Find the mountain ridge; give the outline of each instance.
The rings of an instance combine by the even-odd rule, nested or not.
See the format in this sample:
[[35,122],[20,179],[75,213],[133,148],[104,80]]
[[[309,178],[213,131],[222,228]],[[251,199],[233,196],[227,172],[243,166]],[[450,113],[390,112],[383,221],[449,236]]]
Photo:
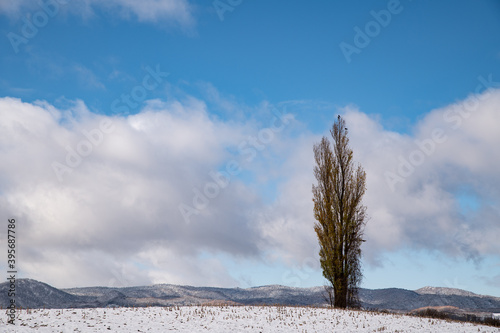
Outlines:
[[[167,284],[158,284],[147,286],[123,287],[89,287],[57,289],[45,283],[30,279],[17,279],[16,284],[16,306],[26,308],[82,308],[136,306],[161,306],[213,304],[252,305],[274,304],[302,306],[327,306],[323,287],[298,288],[279,285],[272,285],[244,288],[198,287]],[[486,295],[480,295],[464,290],[453,288],[431,287],[424,287],[416,290],[409,290],[398,288],[372,289],[360,289],[359,294],[363,308],[406,312],[421,308],[449,306],[472,312],[500,313],[500,298]],[[3,309],[8,306],[9,299],[7,293],[9,282],[0,284],[0,305]]]

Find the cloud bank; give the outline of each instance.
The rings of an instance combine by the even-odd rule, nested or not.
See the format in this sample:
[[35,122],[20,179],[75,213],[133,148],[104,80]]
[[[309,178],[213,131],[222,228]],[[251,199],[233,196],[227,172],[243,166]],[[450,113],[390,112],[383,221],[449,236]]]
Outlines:
[[[219,164],[230,158],[225,148],[243,140],[244,136],[253,130],[252,125],[224,123],[210,118],[203,103],[196,100],[170,103],[152,102],[138,115],[125,117],[108,117],[90,113],[82,102],[77,102],[67,110],[60,110],[43,102],[28,104],[17,99],[5,98],[0,100],[2,154],[4,161],[1,166],[1,210],[4,216],[16,216],[19,220],[20,248],[24,273],[41,279],[63,284],[73,283],[102,284],[113,278],[107,272],[128,270],[137,271],[138,276],[129,278],[144,282],[168,280],[178,282],[202,283],[208,277],[188,274],[200,265],[195,259],[204,252],[226,252],[238,256],[257,256],[260,239],[258,232],[244,214],[259,204],[259,197],[235,178],[191,224],[186,223],[179,212],[178,204],[192,201],[194,189],[210,181],[209,172],[218,170]],[[207,274],[220,277],[216,264],[206,270]],[[163,269],[169,272],[160,280],[154,279]],[[183,269],[174,268],[182,263]]]
[[[181,101],[150,101],[137,115],[109,116],[91,113],[80,100],[63,110],[43,101],[26,103],[14,98],[0,98],[0,212],[3,217],[17,219],[21,271],[28,276],[62,287],[90,285],[132,285],[164,282],[201,285],[233,286],[240,283],[216,255],[221,254],[235,259],[271,263],[278,261],[290,266],[308,263],[317,258],[318,247],[313,228],[311,192],[313,160],[312,146],[323,134],[304,131],[266,132],[276,120],[265,104],[261,108],[268,111],[268,124],[252,120],[236,122],[213,117],[203,101],[189,97]],[[365,259],[371,264],[380,264],[384,253],[406,249],[429,251],[448,257],[478,260],[484,255],[500,255],[500,247],[496,235],[500,234],[500,176],[497,169],[500,164],[500,132],[496,129],[500,119],[500,90],[491,89],[443,108],[430,111],[408,135],[385,130],[378,119],[351,106],[339,110],[346,120],[355,157],[367,171],[367,192],[365,200],[370,218],[366,230]],[[242,170],[187,223],[178,209],[181,203],[191,205],[198,190],[215,179],[209,173],[222,171],[231,160],[239,162]],[[288,127],[302,128],[302,124],[290,117]]]

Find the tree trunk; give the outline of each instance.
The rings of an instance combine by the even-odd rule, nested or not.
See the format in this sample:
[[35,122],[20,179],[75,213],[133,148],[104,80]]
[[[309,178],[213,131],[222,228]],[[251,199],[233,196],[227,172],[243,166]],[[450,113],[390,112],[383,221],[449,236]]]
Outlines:
[[340,308],[345,309],[347,306],[347,296],[348,288],[347,279],[341,277],[338,281],[337,286],[334,287],[334,307],[336,308]]

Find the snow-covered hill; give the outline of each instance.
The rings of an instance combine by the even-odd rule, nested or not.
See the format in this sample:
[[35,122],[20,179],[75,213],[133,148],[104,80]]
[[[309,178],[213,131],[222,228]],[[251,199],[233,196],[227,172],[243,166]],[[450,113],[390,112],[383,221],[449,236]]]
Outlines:
[[[16,306],[25,308],[52,307],[52,305],[57,304],[59,308],[70,307],[83,302],[84,298],[79,297],[65,292],[49,285],[32,279],[18,279],[16,282],[15,294]],[[1,284],[0,285],[0,307],[5,308],[9,305],[10,299],[8,291],[10,287],[10,282],[6,282]]]
[[202,332],[232,333],[237,332],[340,332],[389,332],[410,333],[414,332],[465,333],[488,333],[499,332],[496,328],[465,323],[451,322],[433,319],[412,317],[392,314],[377,314],[368,312],[329,309],[323,308],[258,306],[212,306],[206,307],[194,306],[192,307],[156,307],[134,308],[104,308],[82,309],[23,310],[18,315],[16,327],[8,327],[4,316],[0,318],[0,327],[13,328],[12,332],[22,333],[35,332],[45,333],[104,332],[150,332],[155,333],[172,331],[193,333]]
[[427,286],[414,291],[420,294],[444,295],[455,295],[459,296],[478,297],[484,297],[486,296],[476,294],[471,292],[467,291],[461,289],[453,288],[433,287]]

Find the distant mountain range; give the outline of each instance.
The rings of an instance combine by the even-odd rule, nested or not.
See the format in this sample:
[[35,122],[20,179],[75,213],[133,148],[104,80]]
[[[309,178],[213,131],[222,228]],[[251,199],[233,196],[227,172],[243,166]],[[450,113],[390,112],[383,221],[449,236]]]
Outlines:
[[[16,283],[16,306],[24,308],[74,308],[132,306],[136,307],[153,306],[216,304],[253,305],[267,304],[323,306],[327,304],[324,295],[324,287],[296,288],[276,285],[248,288],[221,288],[182,286],[166,284],[161,284],[149,286],[116,288],[102,287],[73,288],[60,290],[38,281],[30,279],[18,279]],[[448,288],[425,287],[414,291],[393,288],[389,289],[360,289],[360,296],[363,308],[406,312],[425,307],[453,307],[467,312],[484,313],[500,313],[500,298],[475,294],[464,290]],[[9,282],[0,284],[0,306],[5,309],[9,303],[8,291]]]

